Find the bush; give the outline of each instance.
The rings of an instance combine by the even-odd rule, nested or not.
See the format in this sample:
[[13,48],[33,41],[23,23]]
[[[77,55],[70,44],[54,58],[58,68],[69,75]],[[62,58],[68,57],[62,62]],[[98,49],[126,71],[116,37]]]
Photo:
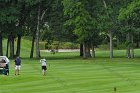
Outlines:
[[22,39],[28,40],[32,41],[32,36],[23,36]]
[[62,49],[78,49],[80,45],[78,44],[73,43],[69,42],[66,42],[61,45],[63,46]]
[[99,50],[109,50],[109,45],[107,44],[103,44],[98,46]]
[[40,50],[45,50],[46,49],[45,44],[46,46],[46,42],[39,42],[39,46]]
[[118,45],[117,48],[118,49],[126,49],[126,44],[124,43],[122,43]]
[[46,49],[77,49],[81,46],[79,44],[70,42],[61,42],[59,43],[56,41],[50,45],[47,45],[46,43]]

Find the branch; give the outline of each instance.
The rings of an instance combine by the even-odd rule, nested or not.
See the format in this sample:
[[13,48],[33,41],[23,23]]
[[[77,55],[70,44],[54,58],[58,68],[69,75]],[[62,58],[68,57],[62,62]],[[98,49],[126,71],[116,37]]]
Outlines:
[[103,0],[104,6],[107,10],[107,6],[105,0]]
[[43,20],[45,14],[47,10],[48,9],[45,9],[42,14],[40,20]]

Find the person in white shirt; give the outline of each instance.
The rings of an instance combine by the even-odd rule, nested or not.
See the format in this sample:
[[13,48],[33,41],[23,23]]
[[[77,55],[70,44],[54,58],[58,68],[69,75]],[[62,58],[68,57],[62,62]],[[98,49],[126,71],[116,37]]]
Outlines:
[[47,68],[46,65],[46,59],[41,59],[40,61],[41,63],[42,69],[42,73],[45,77]]

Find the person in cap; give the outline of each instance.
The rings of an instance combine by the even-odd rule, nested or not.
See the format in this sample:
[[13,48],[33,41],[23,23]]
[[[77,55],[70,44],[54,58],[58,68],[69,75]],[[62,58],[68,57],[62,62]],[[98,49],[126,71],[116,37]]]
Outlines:
[[40,60],[42,71],[42,75],[45,76],[46,74],[47,67],[46,66],[46,59],[44,58]]

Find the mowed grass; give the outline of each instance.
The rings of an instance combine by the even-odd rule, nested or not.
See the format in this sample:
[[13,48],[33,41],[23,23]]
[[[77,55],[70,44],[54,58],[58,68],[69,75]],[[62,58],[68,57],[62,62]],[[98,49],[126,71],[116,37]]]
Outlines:
[[139,93],[140,91],[139,89],[140,85],[140,65],[139,58],[134,59],[118,58],[111,59],[107,58],[84,59],[78,57],[78,53],[58,53],[54,55],[49,53],[47,54],[43,54],[42,55],[47,58],[47,68],[48,66],[47,74],[46,76],[42,76],[41,71],[41,64],[39,63],[39,59],[29,59],[25,57],[22,57],[22,64],[21,73],[19,76],[15,76],[14,73],[14,64],[13,60],[10,60],[10,75],[8,76],[1,75],[0,78],[0,93],[114,93],[114,86],[117,90],[116,93]]
[[[20,75],[16,76],[14,74],[14,60],[10,58],[10,75],[8,76],[0,75],[0,93],[135,93],[140,93],[140,72],[140,50],[135,50],[136,58],[134,59],[129,59],[125,58],[125,50],[118,50],[114,51],[115,58],[111,59],[109,57],[109,51],[96,51],[96,55],[98,56],[94,59],[84,59],[80,57],[79,58],[79,53],[76,52],[72,53],[57,53],[53,55],[54,54],[48,53],[41,53],[42,57],[45,57],[47,60],[47,68],[48,68],[46,76],[42,76],[41,71],[41,65],[39,62],[40,59],[29,59],[29,48],[30,44],[26,44],[26,46],[22,46],[21,56],[22,60],[22,64],[21,71]],[[114,90],[114,88],[116,88],[116,92]]]

